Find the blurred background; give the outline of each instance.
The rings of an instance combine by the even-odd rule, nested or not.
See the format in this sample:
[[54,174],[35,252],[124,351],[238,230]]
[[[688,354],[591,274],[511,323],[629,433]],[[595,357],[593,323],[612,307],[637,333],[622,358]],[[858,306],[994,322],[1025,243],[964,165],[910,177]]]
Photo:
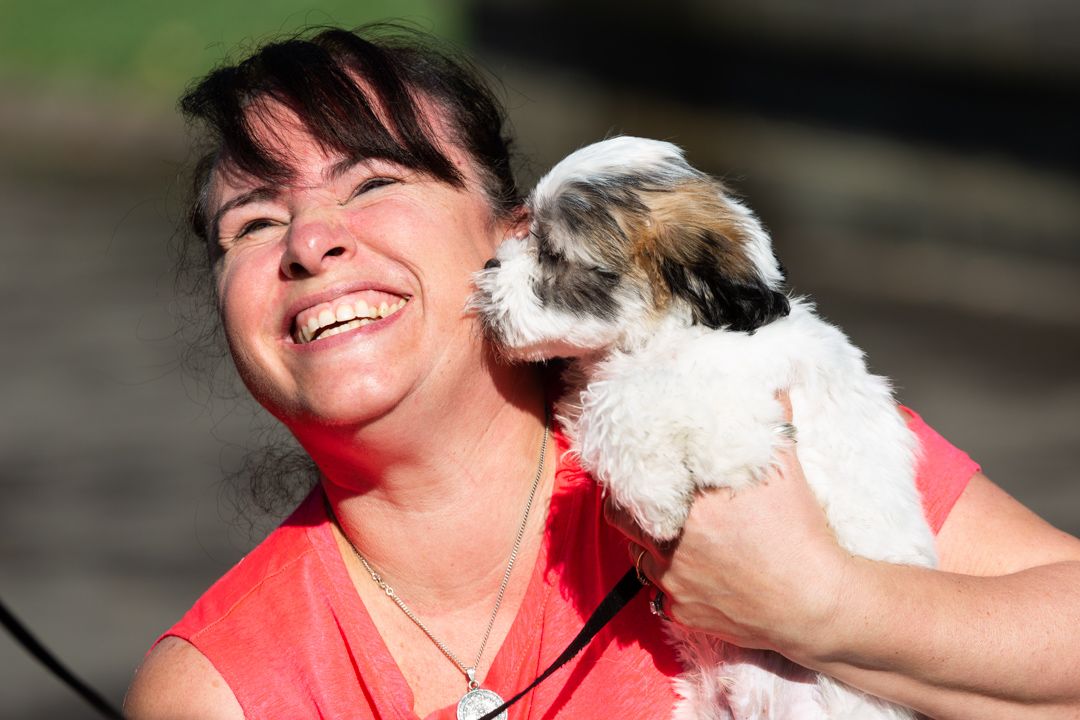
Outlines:
[[[0,597],[66,662],[116,703],[146,650],[271,524],[240,521],[221,476],[243,457],[255,416],[249,407],[215,397],[179,369],[169,242],[178,218],[176,175],[188,157],[184,128],[173,107],[186,83],[244,45],[311,23],[353,24],[399,17],[469,48],[499,79],[517,131],[526,186],[568,151],[617,132],[663,138],[683,145],[693,163],[726,179],[759,213],[772,231],[795,292],[806,293],[867,352],[873,369],[894,379],[901,399],[982,464],[987,475],[1061,529],[1080,535],[1080,38],[1080,5],[1070,0],[684,0],[420,0],[333,2],[211,0],[5,0],[0,3],[0,564]],[[10,640],[0,633],[0,719],[89,718],[95,716]]]

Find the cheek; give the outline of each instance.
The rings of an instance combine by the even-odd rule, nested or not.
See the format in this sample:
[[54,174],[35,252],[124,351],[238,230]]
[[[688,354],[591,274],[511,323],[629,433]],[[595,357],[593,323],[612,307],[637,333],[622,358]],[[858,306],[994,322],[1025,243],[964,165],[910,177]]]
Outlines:
[[216,278],[216,288],[219,310],[228,343],[238,366],[249,363],[254,356],[262,354],[257,347],[258,343],[273,331],[273,319],[269,309],[275,307],[271,293],[268,272],[273,272],[273,268],[269,268],[270,259],[252,251],[241,257],[231,257],[222,262]]
[[217,286],[221,319],[232,362],[242,382],[259,403],[276,415],[275,408],[284,406],[285,399],[286,375],[274,355],[273,336],[268,332],[273,327],[265,308],[271,307],[270,298],[261,291],[261,285],[245,272],[231,272],[220,276]]
[[242,320],[247,316],[243,309],[243,297],[237,290],[234,276],[223,276],[217,281],[218,304],[218,310],[225,335],[231,351],[235,357],[240,350],[241,341],[246,335],[242,326]]
[[348,231],[376,252],[402,262],[418,275],[430,302],[434,301],[436,295],[460,303],[452,309],[460,313],[465,299],[473,289],[472,278],[494,254],[503,237],[503,228],[490,221],[488,205],[470,198],[463,199],[457,193],[438,187],[432,193],[438,196],[434,201],[422,202],[416,198],[406,198],[372,208],[348,218]]
[[250,388],[258,374],[252,361],[258,354],[252,345],[252,340],[255,335],[251,326],[251,315],[243,294],[238,291],[235,276],[221,278],[218,283],[219,311],[225,336],[234,365],[245,384]]
[[504,239],[509,236],[509,229],[506,224],[491,221],[486,205],[481,208],[474,208],[472,213],[456,218],[449,226],[454,234],[452,246],[444,251],[444,268],[447,273],[455,273],[461,278],[461,290],[467,295],[475,290],[475,277],[496,254]]
[[223,260],[216,274],[215,281],[219,312],[227,336],[231,346],[238,329],[238,325],[240,321],[246,314],[243,309],[248,302],[245,290],[245,280],[243,267],[236,263]]

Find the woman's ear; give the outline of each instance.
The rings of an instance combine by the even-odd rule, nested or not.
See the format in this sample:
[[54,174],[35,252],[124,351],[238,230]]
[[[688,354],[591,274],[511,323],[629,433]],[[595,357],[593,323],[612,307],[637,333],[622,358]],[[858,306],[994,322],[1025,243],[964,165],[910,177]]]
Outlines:
[[507,230],[504,234],[504,238],[512,237],[516,239],[522,239],[528,236],[530,230],[531,220],[531,214],[529,210],[526,206],[520,206],[511,212],[508,224]]

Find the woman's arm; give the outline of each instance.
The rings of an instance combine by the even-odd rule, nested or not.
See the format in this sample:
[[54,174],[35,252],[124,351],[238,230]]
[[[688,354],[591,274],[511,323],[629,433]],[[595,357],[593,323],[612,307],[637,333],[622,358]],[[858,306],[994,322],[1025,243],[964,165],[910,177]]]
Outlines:
[[160,641],[146,657],[135,675],[124,702],[125,716],[133,720],[243,720],[244,713],[236,698],[222,677],[205,656],[191,644],[179,638],[169,636]]
[[1080,541],[1051,527],[977,472],[939,533],[940,572],[856,560],[851,579],[852,590],[833,621],[834,637],[797,660],[868,691],[915,708],[934,718],[1080,718]]
[[[941,720],[956,718],[1080,717],[1080,542],[1045,523],[979,474],[975,475],[939,534],[940,571],[855,559],[839,547],[804,478],[793,447],[787,447],[767,483],[734,495],[724,490],[705,493],[696,501],[678,544],[660,548],[649,543],[623,515],[611,514],[613,523],[650,552],[640,565],[670,596],[665,609],[678,623],[716,634],[741,646],[774,649],[795,661]],[[630,546],[634,560],[641,548]]]

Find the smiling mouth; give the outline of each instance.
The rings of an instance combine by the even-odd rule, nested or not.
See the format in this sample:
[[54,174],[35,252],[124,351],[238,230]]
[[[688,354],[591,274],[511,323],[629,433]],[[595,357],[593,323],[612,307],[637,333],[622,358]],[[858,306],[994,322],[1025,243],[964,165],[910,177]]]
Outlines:
[[409,298],[401,297],[394,301],[381,301],[378,306],[369,303],[364,299],[348,300],[343,298],[333,303],[324,303],[300,312],[294,321],[293,340],[298,344],[304,344],[364,326],[390,316],[405,306]]

